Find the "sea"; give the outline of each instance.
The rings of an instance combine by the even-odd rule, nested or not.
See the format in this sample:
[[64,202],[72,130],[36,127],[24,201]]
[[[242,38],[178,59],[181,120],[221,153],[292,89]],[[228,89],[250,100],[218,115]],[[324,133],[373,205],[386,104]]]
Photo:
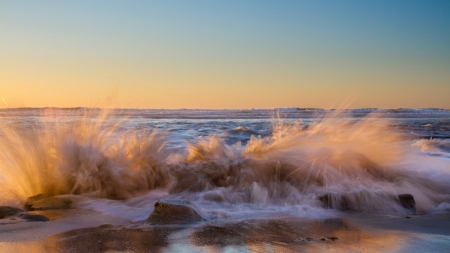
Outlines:
[[[402,214],[422,214],[450,212],[450,110],[434,108],[411,108],[389,109],[368,108],[352,109],[283,108],[267,109],[229,109],[219,110],[185,109],[173,110],[157,109],[48,108],[14,108],[0,109],[0,205],[22,207],[27,198],[38,194],[69,195],[76,200],[77,208],[93,209],[135,222],[142,222],[147,218],[158,199],[187,200],[208,220],[247,219],[251,217],[271,217],[284,215],[312,218],[333,217],[346,210],[367,213]],[[400,201],[402,195],[413,195],[415,211]]]

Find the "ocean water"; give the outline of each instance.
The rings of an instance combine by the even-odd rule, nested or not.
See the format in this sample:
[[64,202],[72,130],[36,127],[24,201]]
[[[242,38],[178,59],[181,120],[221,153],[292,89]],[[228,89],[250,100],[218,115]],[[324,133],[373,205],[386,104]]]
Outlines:
[[[0,110],[0,205],[22,206],[27,197],[42,193],[53,195],[69,195],[77,200],[76,207],[93,209],[136,222],[146,219],[158,199],[188,199],[206,219],[216,220],[271,216],[283,214],[309,218],[324,218],[339,215],[340,209],[351,209],[359,212],[397,214],[406,214],[410,211],[402,207],[397,198],[398,194],[413,194],[418,214],[450,212],[450,111],[441,109],[371,109],[331,110],[294,108],[234,110],[155,110],[70,108],[22,108]],[[322,202],[324,195],[328,200],[327,205]]]

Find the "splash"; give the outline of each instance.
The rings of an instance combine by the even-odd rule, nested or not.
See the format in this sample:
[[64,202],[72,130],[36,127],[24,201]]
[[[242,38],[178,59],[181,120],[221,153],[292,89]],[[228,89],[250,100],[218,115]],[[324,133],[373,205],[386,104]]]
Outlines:
[[165,134],[146,130],[133,132],[129,131],[123,132],[121,128],[125,119],[112,123],[107,119],[110,112],[105,110],[100,112],[96,111],[84,113],[80,120],[71,120],[65,121],[63,116],[56,121],[47,121],[50,115],[54,115],[54,112],[45,111],[43,121],[31,127],[15,126],[3,126],[0,131],[0,142],[1,154],[0,159],[2,198],[3,202],[14,200],[24,201],[27,197],[40,193],[44,193],[52,195],[61,194],[85,194],[91,196],[106,198],[127,198],[139,191],[151,189],[165,184],[165,180],[159,172],[160,164],[165,162],[167,155],[164,151],[165,139]]
[[126,199],[154,190],[163,191],[171,195],[185,198],[206,206],[223,206],[241,204],[263,207],[272,206],[302,206],[323,207],[323,197],[327,196],[327,207],[370,211],[403,212],[396,195],[406,193],[413,194],[416,200],[418,212],[429,212],[449,199],[450,188],[446,183],[449,179],[448,166],[438,172],[432,169],[434,176],[413,165],[416,161],[408,161],[412,156],[413,148],[400,132],[390,127],[389,119],[369,115],[358,120],[336,112],[318,117],[310,125],[301,121],[291,122],[276,120],[272,127],[271,135],[263,137],[253,135],[245,146],[238,142],[230,146],[219,136],[198,137],[196,141],[187,142],[185,149],[175,151],[169,147],[169,133],[145,129],[126,129],[127,116],[117,119],[115,110],[85,110],[82,115],[69,115],[53,110],[46,110],[41,121],[31,125],[4,124],[0,130],[0,175],[1,204],[20,205],[27,197],[41,193],[53,195],[64,194],[75,194],[99,198]]

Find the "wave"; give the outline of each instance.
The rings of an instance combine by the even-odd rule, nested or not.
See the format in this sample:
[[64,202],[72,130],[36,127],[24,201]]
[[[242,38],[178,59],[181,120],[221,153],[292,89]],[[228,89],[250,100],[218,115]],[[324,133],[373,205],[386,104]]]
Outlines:
[[128,199],[155,190],[189,199],[193,202],[224,205],[247,204],[258,206],[291,206],[306,205],[316,207],[324,206],[320,199],[327,195],[327,207],[342,208],[342,203],[354,210],[369,211],[403,212],[396,195],[408,193],[414,195],[418,212],[429,212],[450,200],[449,173],[448,162],[440,169],[431,167],[428,162],[421,162],[429,167],[417,167],[413,149],[397,130],[390,128],[390,120],[372,114],[357,120],[341,116],[339,111],[314,119],[311,124],[305,125],[302,121],[288,122],[277,120],[273,123],[271,136],[262,137],[253,135],[245,146],[238,142],[229,146],[220,136],[199,137],[194,141],[187,142],[187,149],[175,151],[168,146],[169,133],[148,129],[124,129],[127,117],[111,120],[109,110],[102,110],[75,120],[65,120],[61,114],[56,122],[43,121],[31,127],[4,124],[0,129],[0,204],[21,205],[27,197],[41,193],[53,195],[71,194],[110,199]]
[[415,144],[412,145],[421,147],[421,151],[423,152],[440,153],[450,153],[450,140],[446,139],[432,139],[426,140],[425,138],[414,143]]
[[257,136],[262,134],[260,134],[244,126],[239,126],[232,130],[229,130],[228,133],[233,134],[240,134],[253,135]]

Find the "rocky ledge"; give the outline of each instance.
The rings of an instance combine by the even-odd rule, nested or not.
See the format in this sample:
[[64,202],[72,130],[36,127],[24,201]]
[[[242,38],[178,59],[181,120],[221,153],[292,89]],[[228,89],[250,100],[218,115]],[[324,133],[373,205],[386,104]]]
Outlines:
[[56,197],[52,197],[48,195],[44,194],[37,194],[39,195],[32,196],[28,198],[23,208],[27,211],[37,211],[50,210],[63,209],[67,209],[71,208],[72,200],[66,198]]

